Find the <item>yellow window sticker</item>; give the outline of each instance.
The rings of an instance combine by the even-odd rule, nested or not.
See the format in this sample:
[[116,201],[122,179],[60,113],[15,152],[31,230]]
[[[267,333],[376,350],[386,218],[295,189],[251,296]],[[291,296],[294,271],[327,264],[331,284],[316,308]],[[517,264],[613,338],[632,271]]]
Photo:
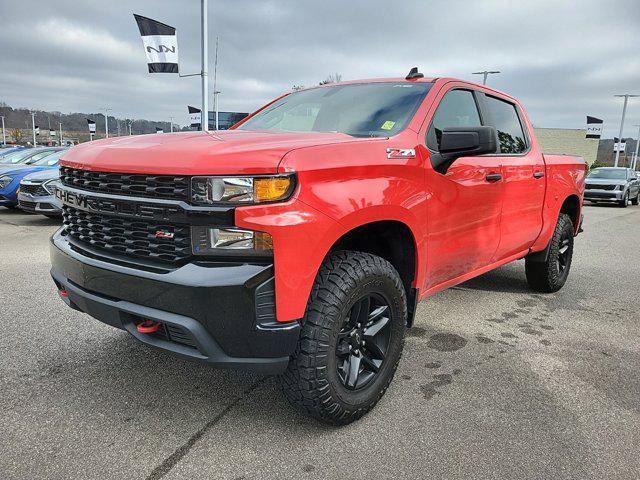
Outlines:
[[391,130],[394,126],[396,122],[392,121],[386,121],[382,124],[381,129],[386,130]]

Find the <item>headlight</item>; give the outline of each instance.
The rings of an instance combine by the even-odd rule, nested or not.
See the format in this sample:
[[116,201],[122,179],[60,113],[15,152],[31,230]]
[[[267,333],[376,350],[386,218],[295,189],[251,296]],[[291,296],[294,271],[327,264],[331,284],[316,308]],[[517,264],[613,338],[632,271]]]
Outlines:
[[43,182],[42,186],[49,194],[54,195],[55,193],[56,188],[60,187],[61,186],[61,182],[59,178],[56,178]]
[[193,177],[191,185],[191,199],[194,204],[205,205],[223,204],[230,205],[238,205],[282,201],[290,197],[295,187],[294,175],[279,175],[277,176],[235,177]]
[[194,226],[191,233],[192,243],[192,250],[195,255],[250,255],[263,256],[272,254],[273,248],[272,237],[268,233],[245,230],[234,228],[216,228],[201,226]]
[[614,190],[617,190],[622,191],[624,189],[624,185],[621,185],[619,184],[615,186]]
[[0,189],[2,189],[8,186],[12,181],[12,177],[10,176],[4,175],[6,176],[0,176]]

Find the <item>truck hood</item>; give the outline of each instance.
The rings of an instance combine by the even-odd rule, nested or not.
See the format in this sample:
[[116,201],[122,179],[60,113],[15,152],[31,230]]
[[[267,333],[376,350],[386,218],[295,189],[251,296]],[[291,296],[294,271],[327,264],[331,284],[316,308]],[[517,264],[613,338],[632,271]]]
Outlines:
[[256,174],[276,173],[280,162],[287,152],[300,148],[337,143],[366,141],[367,139],[352,137],[342,133],[246,131],[238,130],[229,130],[216,132],[192,132],[130,136],[84,143],[69,150],[61,159],[61,165],[89,170],[129,173],[193,175]]

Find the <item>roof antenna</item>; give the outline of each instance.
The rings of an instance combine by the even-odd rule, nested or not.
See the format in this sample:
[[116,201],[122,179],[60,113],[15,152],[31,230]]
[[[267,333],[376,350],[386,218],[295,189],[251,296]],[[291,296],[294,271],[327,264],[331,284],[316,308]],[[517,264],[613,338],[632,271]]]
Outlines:
[[408,80],[422,78],[425,76],[422,73],[418,72],[418,68],[417,67],[413,67],[405,78]]

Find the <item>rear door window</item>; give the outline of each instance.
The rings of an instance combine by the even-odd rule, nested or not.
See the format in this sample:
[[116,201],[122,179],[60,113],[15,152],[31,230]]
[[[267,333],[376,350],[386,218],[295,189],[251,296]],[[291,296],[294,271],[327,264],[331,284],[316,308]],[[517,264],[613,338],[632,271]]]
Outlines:
[[500,150],[500,154],[517,154],[522,153],[527,150],[528,146],[521,122],[514,104],[486,95],[486,106],[493,124],[497,132]]

